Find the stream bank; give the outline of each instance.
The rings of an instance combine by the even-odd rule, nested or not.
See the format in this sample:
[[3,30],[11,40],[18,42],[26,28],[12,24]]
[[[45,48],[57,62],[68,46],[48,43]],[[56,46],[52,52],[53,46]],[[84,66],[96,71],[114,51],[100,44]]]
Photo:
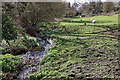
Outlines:
[[21,57],[23,61],[23,65],[24,65],[21,69],[19,75],[17,76],[17,80],[28,80],[30,74],[35,72],[39,71],[40,66],[40,62],[43,58],[44,57],[49,53],[47,51],[50,47],[51,49],[51,43],[52,43],[51,39],[49,39],[45,40],[47,41],[43,40],[37,36],[36,38],[39,44],[39,46],[35,48],[39,51],[29,51],[26,53],[18,55],[17,56]]

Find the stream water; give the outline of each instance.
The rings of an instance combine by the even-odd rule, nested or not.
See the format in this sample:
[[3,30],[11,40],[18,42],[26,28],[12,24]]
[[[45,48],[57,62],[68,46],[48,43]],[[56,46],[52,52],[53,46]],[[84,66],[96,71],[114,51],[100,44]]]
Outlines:
[[[22,68],[18,76],[17,75],[17,80],[28,80],[29,75],[32,73],[39,71],[40,65],[40,60],[44,57],[45,57],[48,52],[47,51],[51,46],[50,42],[48,41],[42,40],[41,38],[37,37],[36,38],[39,43],[41,45],[36,48],[43,48],[37,51],[30,51],[24,54],[19,55],[17,55],[23,59],[23,63],[25,63],[25,64]],[[50,38],[49,40],[51,41]]]

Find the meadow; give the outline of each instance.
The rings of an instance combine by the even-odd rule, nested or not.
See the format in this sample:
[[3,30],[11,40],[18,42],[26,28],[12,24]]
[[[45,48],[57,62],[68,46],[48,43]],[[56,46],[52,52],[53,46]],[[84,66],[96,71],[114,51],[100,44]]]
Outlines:
[[[119,57],[119,44],[118,40],[119,38],[118,36],[120,35],[118,21],[118,15],[115,15],[111,16],[102,16],[86,17],[82,18],[82,22],[79,17],[71,18],[61,18],[67,21],[63,22],[58,22],[59,24],[59,29],[58,29],[48,33],[52,38],[54,35],[53,42],[54,40],[54,45],[51,46],[53,47],[49,49],[49,54],[43,58],[40,62],[41,68],[40,66],[40,71],[33,74],[31,74],[29,78],[32,80],[47,79],[56,79],[54,78],[61,79],[59,78],[66,79],[74,79],[93,78],[120,78]],[[96,24],[91,23],[91,19],[95,19],[97,21]],[[83,24],[86,23],[86,25]]]
[[[78,16],[74,18],[63,18],[61,19],[69,21],[67,22],[62,22],[59,24],[67,26],[68,25],[72,26],[77,25],[84,25],[85,22],[87,25],[111,25],[118,24],[118,15],[113,15],[111,16],[99,16],[87,17],[83,17],[80,19],[80,17]],[[91,19],[94,19],[98,22],[96,24],[92,24],[91,21]],[[81,20],[82,19],[82,22]]]

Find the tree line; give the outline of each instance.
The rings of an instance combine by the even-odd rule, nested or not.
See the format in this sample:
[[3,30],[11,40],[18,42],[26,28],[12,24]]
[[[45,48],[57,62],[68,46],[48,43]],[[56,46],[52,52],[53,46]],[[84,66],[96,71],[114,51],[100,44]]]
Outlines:
[[99,14],[103,13],[107,13],[116,12],[120,11],[120,8],[119,3],[115,2],[103,2],[100,0],[99,0],[95,2],[88,2],[82,3],[76,2],[72,5],[71,9],[75,12],[73,16],[77,15],[76,14],[76,13],[85,14],[89,16],[101,15]]

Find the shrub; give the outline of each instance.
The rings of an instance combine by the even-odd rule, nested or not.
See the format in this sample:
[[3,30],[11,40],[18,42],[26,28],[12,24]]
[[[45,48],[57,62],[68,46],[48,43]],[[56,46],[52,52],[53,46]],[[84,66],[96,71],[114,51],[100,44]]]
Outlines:
[[1,45],[0,50],[3,52],[1,53],[6,53],[17,54],[21,54],[19,53],[25,52],[31,47],[39,46],[39,44],[37,42],[36,38],[29,36],[26,34],[25,35],[19,34],[19,35],[15,41],[14,40],[10,40],[9,42],[9,46],[7,42],[5,42],[7,41],[3,39]]
[[5,13],[3,13],[2,16],[2,38],[8,41],[9,40],[13,40],[17,38],[17,29],[14,25],[12,18]]
[[28,36],[27,34],[23,34],[23,38],[24,36],[23,41],[25,44],[26,45],[29,47],[30,46],[39,46],[39,43],[38,45],[37,41],[35,37]]
[[21,63],[21,59],[19,57],[11,55],[12,54],[7,54],[5,55],[0,55],[0,62],[2,62],[2,71],[5,72],[9,72],[17,70],[19,67],[20,69]]
[[0,55],[0,62],[2,69],[2,71],[0,75],[2,78],[2,80],[13,80],[18,74],[21,67],[21,65],[22,63],[20,58],[16,56],[10,55],[12,54],[7,54],[5,55]]

